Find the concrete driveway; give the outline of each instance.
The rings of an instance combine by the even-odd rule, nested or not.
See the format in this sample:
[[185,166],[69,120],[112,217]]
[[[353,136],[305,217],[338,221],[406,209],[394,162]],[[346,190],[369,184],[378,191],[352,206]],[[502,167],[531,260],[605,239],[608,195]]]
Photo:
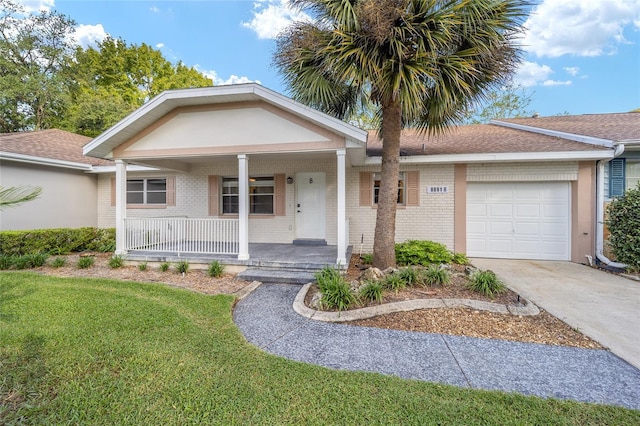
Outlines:
[[583,265],[566,262],[492,259],[472,259],[472,264],[481,269],[491,269],[512,289],[558,318],[595,340],[635,367],[640,369],[640,282],[625,278]]

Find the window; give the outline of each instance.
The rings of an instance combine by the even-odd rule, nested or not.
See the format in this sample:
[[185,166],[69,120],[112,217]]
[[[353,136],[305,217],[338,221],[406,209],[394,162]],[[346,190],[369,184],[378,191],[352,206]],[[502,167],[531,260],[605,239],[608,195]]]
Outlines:
[[626,166],[626,174],[625,189],[630,189],[636,187],[640,181],[640,160],[631,160],[627,159]]
[[614,197],[622,196],[627,189],[634,188],[640,181],[640,159],[635,158],[616,158],[607,163],[605,173],[605,197],[609,198]]
[[[274,214],[274,194],[275,186],[273,177],[249,177],[249,214]],[[222,178],[222,214],[239,214],[239,202],[238,179],[234,177],[232,178]]]
[[[404,172],[400,172],[398,183],[398,192],[397,203],[403,205],[405,204],[405,187],[406,189],[405,180],[405,176]],[[381,177],[381,173],[373,173],[373,203],[378,204],[379,193],[380,187]]]
[[161,205],[167,204],[167,180],[164,178],[145,178],[141,179],[127,179],[127,204],[152,205],[163,204]]

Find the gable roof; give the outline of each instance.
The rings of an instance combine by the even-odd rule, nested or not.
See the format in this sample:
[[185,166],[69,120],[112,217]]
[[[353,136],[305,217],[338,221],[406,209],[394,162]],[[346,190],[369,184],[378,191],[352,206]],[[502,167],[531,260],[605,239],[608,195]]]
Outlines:
[[165,91],[151,100],[97,137],[84,148],[84,154],[95,157],[104,158],[115,148],[148,127],[171,111],[179,107],[205,105],[238,102],[262,101],[282,109],[324,128],[341,135],[348,140],[364,145],[366,141],[366,132],[354,126],[304,105],[255,83],[241,84]]
[[519,128],[527,128],[531,131],[547,131],[564,133],[563,137],[570,137],[574,135],[600,139],[611,143],[640,140],[640,113],[632,112],[628,113],[594,114],[525,118],[515,118],[495,120],[491,122],[498,125],[515,125]]
[[[436,136],[425,135],[413,129],[404,129],[401,136],[401,155],[407,156],[426,155],[488,154],[503,153],[537,153],[554,152],[558,153],[586,151],[599,151],[606,152],[610,150],[603,146],[578,142],[553,136],[489,124],[480,124],[476,125],[468,125],[452,128],[444,134]],[[368,156],[380,156],[382,149],[382,141],[374,130],[369,135],[367,150]]]
[[113,162],[106,160],[88,157],[83,155],[83,146],[89,142],[91,138],[62,130],[56,129],[38,131],[0,134],[0,159],[51,165],[62,167],[90,170],[94,166],[111,166]]

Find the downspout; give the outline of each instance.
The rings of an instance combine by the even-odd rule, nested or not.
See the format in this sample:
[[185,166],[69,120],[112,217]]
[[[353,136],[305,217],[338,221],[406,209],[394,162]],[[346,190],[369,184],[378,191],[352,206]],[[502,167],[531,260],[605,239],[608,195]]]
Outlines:
[[599,160],[597,163],[597,184],[596,217],[597,221],[596,236],[596,256],[598,260],[607,265],[616,268],[625,269],[626,265],[621,263],[615,262],[607,258],[603,253],[604,243],[604,168],[607,163],[623,154],[626,145],[619,143],[614,143],[615,148],[613,157],[608,159]]

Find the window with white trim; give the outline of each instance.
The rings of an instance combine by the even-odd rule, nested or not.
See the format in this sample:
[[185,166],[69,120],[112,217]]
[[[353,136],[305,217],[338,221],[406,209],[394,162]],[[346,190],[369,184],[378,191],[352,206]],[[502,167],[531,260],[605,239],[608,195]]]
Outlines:
[[[400,172],[398,182],[398,191],[397,204],[402,205],[406,204],[405,195],[406,197],[405,191],[406,185],[404,172]],[[381,173],[373,173],[373,200],[374,204],[378,204],[379,193],[380,189],[381,177]]]
[[[274,214],[274,201],[275,183],[273,175],[268,177],[249,177],[249,214]],[[222,214],[238,214],[239,210],[239,202],[238,177],[226,177],[222,179]]]
[[167,204],[167,182],[166,178],[141,178],[137,179],[127,179],[127,204],[138,205],[150,205]]
[[640,181],[640,160],[633,160],[627,159],[626,166],[625,189],[631,189],[636,187]]

